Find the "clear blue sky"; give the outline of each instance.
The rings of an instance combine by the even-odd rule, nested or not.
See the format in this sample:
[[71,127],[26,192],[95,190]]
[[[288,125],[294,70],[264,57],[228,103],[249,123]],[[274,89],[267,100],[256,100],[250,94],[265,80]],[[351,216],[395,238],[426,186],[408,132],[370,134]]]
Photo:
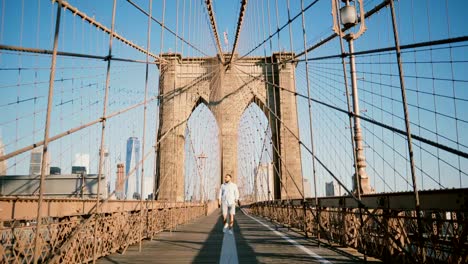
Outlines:
[[[403,56],[413,133],[463,151],[468,152],[468,88],[467,73],[468,49],[465,42],[435,47],[431,50],[406,51]],[[43,131],[50,62],[50,56],[24,54],[20,56],[14,52],[3,51],[0,55],[0,102],[2,139],[7,153],[40,140],[43,136]],[[106,62],[84,59],[74,60],[60,56],[58,60],[55,87],[53,120],[51,136],[101,116]],[[396,6],[401,44],[407,44],[454,37],[467,36],[468,31],[463,20],[466,3],[460,0],[397,1]],[[373,56],[358,56],[357,65],[360,102],[365,115],[404,130],[398,75],[394,54],[378,54]],[[48,1],[21,1],[5,0],[0,3],[0,44],[51,50],[56,8]],[[377,191],[405,190],[411,189],[405,142],[402,138],[378,127],[363,122],[369,176]],[[313,103],[314,127],[317,156],[350,187],[353,173],[347,116]],[[415,142],[415,154],[418,171],[419,184],[424,188],[456,187],[467,186],[468,161],[424,145]],[[207,21],[203,1],[166,0],[165,24],[209,55],[214,56],[216,52]],[[267,1],[249,1],[238,48],[239,55],[247,53],[288,20],[287,1]],[[59,50],[80,53],[107,55],[109,37],[67,11],[62,16]],[[108,112],[112,112],[139,102],[143,98],[145,69],[143,64],[112,62],[111,89]],[[312,61],[309,68],[312,97],[345,109],[346,105],[340,59]],[[97,125],[51,144],[52,164],[69,170],[75,153],[90,153],[92,160],[96,161],[101,127]],[[126,138],[135,135],[141,137],[142,111],[140,107],[109,122],[107,144],[110,150],[112,166],[123,159]],[[146,48],[147,18],[125,1],[117,0],[116,32]],[[367,21],[368,30],[356,43],[356,51],[392,46],[393,42],[389,9],[385,8]],[[306,21],[307,45],[312,45],[332,33],[330,1],[320,0],[305,13]],[[303,51],[304,47],[301,21],[300,17],[292,23],[292,47],[288,27],[250,55],[268,55],[277,50]],[[217,1],[213,2],[221,41],[224,47],[223,31],[228,33],[228,51],[233,46],[240,1]],[[166,32],[162,42],[160,26],[152,23],[151,51],[157,54],[161,52],[182,52],[184,56],[203,56]],[[68,2],[110,28],[112,1],[73,1]],[[310,146],[307,100],[297,98],[301,141]],[[24,154],[8,161],[9,174],[23,174],[28,172],[29,154]],[[144,60],[146,56],[114,40],[113,54],[118,57]],[[151,149],[158,114],[156,103],[149,105],[147,150]],[[309,57],[340,54],[337,39],[309,53]],[[297,65],[296,82],[298,93],[307,94],[304,62]],[[150,68],[150,97],[157,94],[159,70],[153,64]],[[304,177],[311,178],[311,157],[303,150],[302,155]],[[318,168],[319,194],[324,194],[324,183],[332,179],[322,168]],[[154,0],[153,15],[162,22],[162,0]],[[300,12],[300,0],[291,0],[290,15],[294,16]],[[364,0],[366,11],[378,4],[378,0]],[[148,10],[148,1],[134,0],[139,5]],[[307,6],[314,1],[306,0],[303,6]],[[255,142],[262,142],[259,135]],[[90,165],[96,169],[96,162]],[[152,165],[146,171],[152,171]]]

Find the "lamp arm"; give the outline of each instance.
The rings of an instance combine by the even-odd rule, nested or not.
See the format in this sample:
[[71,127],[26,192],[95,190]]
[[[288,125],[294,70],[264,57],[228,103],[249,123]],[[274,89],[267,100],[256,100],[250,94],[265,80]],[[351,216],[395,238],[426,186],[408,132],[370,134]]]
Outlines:
[[342,33],[341,28],[339,24],[338,9],[336,0],[331,0],[332,11],[333,23],[333,30],[337,35],[341,37],[342,35]]
[[365,16],[364,9],[363,0],[356,0],[359,2],[360,18],[360,27],[358,32],[354,34],[353,38],[356,39],[360,37],[367,29],[366,25],[365,24]]

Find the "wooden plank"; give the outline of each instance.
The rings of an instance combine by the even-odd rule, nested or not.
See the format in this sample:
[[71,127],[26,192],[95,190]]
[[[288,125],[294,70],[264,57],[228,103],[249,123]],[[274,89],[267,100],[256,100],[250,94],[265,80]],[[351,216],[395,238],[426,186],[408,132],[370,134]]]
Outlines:
[[[219,263],[223,239],[224,236],[232,236],[221,231],[223,226],[219,210],[216,210],[213,214],[201,218],[193,223],[182,226],[172,232],[163,232],[153,241],[144,241],[142,252],[138,252],[138,245],[131,246],[124,255],[115,254],[100,259],[98,263],[104,264],[149,263]],[[277,234],[248,216],[237,210],[236,218],[233,235],[235,239],[239,263],[286,263],[290,264],[303,263],[319,263],[319,261],[298,247],[292,244]],[[303,246],[333,263],[337,261],[341,263],[361,263],[362,259],[357,258],[348,252],[324,246],[319,248],[314,240],[307,240],[297,233],[289,232],[282,227],[281,231],[291,239],[299,243]],[[274,228],[272,224],[261,221]]]

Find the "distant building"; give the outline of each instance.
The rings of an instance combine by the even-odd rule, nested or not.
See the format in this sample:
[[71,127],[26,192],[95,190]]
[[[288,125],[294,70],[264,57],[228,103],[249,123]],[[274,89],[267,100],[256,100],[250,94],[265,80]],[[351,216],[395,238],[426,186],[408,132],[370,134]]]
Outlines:
[[256,168],[255,173],[256,177],[258,177],[254,180],[255,190],[255,200],[258,201],[270,200],[273,199],[274,182],[273,163],[262,163]]
[[[43,149],[44,148],[40,147],[31,151],[30,165],[29,174],[34,176],[35,175],[41,175],[42,157],[43,153]],[[50,166],[48,159],[49,155],[46,155],[46,166],[45,170],[46,174],[50,172],[49,164]]]
[[57,167],[50,167],[50,175],[60,175],[61,173],[61,168]]
[[326,182],[325,185],[325,192],[327,197],[330,196],[335,196],[335,192],[334,183],[333,181],[331,182]]
[[72,166],[72,168],[71,173],[74,174],[87,174],[87,171],[85,166]]
[[311,186],[309,180],[310,179],[305,178],[303,179],[304,189],[304,195],[305,197],[309,197],[313,196],[311,194]]
[[[139,167],[140,157],[140,140],[136,137],[131,137],[127,140],[126,159],[126,170],[125,174],[127,178],[125,182],[125,189],[126,199],[135,199],[140,196],[140,171]],[[130,176],[129,174],[132,170],[133,172]]]
[[326,191],[326,196],[341,196],[342,194],[340,186],[333,181],[329,182],[327,182],[325,187]]
[[[97,174],[92,175],[86,174],[79,178],[72,174],[64,175],[60,175],[48,175],[45,179],[45,191],[44,195],[50,197],[65,197],[88,198],[93,198],[97,196]],[[37,191],[40,183],[40,175],[8,175],[10,176],[0,177],[0,196],[26,196],[37,195]],[[100,195],[102,197],[104,192],[103,188],[101,188]],[[104,178],[102,176],[100,179],[102,187]]]

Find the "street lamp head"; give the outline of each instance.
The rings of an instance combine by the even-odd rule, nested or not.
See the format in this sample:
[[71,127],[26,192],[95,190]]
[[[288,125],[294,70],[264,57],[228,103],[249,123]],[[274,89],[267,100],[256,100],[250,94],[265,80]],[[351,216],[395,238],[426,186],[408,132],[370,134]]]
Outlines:
[[357,14],[356,9],[354,5],[344,5],[340,10],[340,14],[341,22],[343,25],[344,26],[353,26],[357,24]]
[[[363,0],[341,0],[342,4],[339,3],[339,0],[331,0],[332,2],[333,31],[338,35],[343,38],[349,40],[354,40],[358,38],[366,31],[364,7]],[[357,25],[359,23],[359,28],[357,32],[351,32],[347,34],[344,32]],[[357,10],[357,6],[359,6],[359,15]],[[340,27],[344,25],[344,28]]]

